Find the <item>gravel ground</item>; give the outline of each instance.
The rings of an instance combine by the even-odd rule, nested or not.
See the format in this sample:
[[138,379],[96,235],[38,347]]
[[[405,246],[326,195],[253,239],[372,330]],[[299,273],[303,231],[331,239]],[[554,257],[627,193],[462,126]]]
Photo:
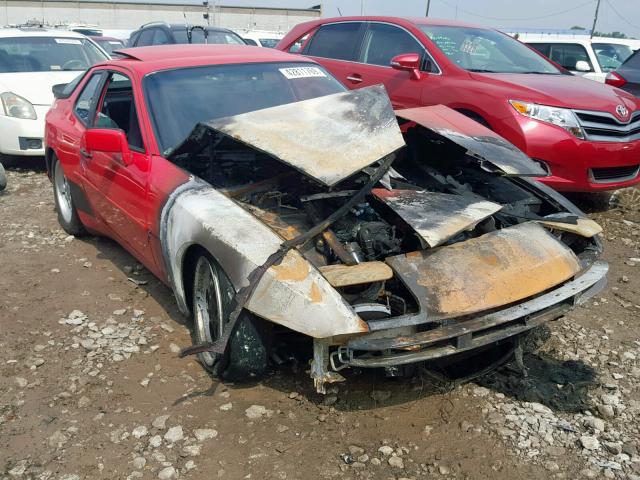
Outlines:
[[347,383],[334,387],[326,397],[315,394],[303,360],[294,358],[271,370],[262,383],[251,385],[222,384],[208,376],[193,359],[179,360],[175,353],[190,342],[189,322],[176,311],[171,292],[114,243],[106,239],[69,237],[57,225],[50,184],[40,169],[8,171],[8,187],[0,199],[0,479],[224,479],[398,479],[441,478],[498,479],[601,478],[640,479],[640,190],[628,190],[615,196],[614,206],[590,215],[605,227],[606,258],[611,264],[608,288],[595,299],[549,327],[549,340],[539,352],[525,356],[526,375],[512,365],[468,384],[440,383],[425,373],[406,379],[386,379],[372,372],[349,372]]

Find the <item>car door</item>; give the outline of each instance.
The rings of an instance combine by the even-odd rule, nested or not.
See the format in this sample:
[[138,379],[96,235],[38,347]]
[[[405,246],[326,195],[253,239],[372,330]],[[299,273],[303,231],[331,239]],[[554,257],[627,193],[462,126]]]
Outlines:
[[[352,75],[360,78],[359,87],[384,84],[395,109],[421,106],[422,91],[428,80],[430,73],[437,73],[437,67],[422,45],[410,32],[399,26],[386,23],[372,22],[367,25],[358,60],[353,66]],[[419,78],[415,78],[410,72],[393,69],[391,65],[391,60],[398,55],[412,53],[420,55],[422,73]]]
[[139,116],[141,100],[133,87],[131,75],[123,71],[109,71],[97,108],[92,128],[120,129],[125,133],[132,156],[132,161],[127,165],[118,153],[81,150],[82,164],[88,196],[96,214],[100,216],[116,239],[135,254],[146,265],[152,264],[153,256],[148,248],[149,231],[147,214],[149,201],[147,196],[150,160],[143,132],[140,127]]
[[361,86],[362,80],[360,76],[356,71],[359,66],[356,62],[362,38],[367,23],[358,21],[347,21],[322,25],[306,43],[302,52],[305,55],[313,58],[328,70],[346,86],[353,89]]

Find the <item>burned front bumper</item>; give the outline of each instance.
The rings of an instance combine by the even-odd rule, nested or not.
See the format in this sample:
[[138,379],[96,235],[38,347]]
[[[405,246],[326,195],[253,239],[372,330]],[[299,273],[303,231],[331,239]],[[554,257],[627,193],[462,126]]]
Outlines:
[[[606,285],[607,263],[598,260],[575,278],[548,292],[513,306],[466,320],[450,319],[433,328],[408,335],[390,336],[380,337],[380,331],[356,337],[330,354],[330,363],[333,370],[337,371],[350,366],[370,368],[395,366],[436,359],[475,349],[487,345],[521,334],[546,322],[557,318],[601,291]],[[384,333],[393,334],[393,328]]]

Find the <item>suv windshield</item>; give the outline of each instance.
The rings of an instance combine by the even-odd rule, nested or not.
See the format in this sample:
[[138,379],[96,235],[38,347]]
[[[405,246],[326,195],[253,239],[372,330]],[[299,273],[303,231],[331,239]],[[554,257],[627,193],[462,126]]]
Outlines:
[[[230,31],[224,31],[213,29],[207,29],[203,27],[193,26],[188,29],[185,27],[172,29],[174,35],[177,43],[185,44],[189,43],[196,44],[202,44],[206,43],[211,44],[239,44],[244,45],[245,43],[240,36]],[[191,37],[189,40],[189,33]]]
[[14,37],[0,39],[0,73],[15,72],[37,72],[71,70],[85,70],[95,64],[109,59],[87,39],[56,37]]
[[608,72],[616,69],[628,58],[632,55],[633,51],[629,46],[621,44],[603,43],[597,43],[593,42],[592,46],[597,58],[603,72]]
[[225,117],[323,96],[345,91],[345,87],[320,66],[307,63],[259,63],[254,64],[220,65],[187,68],[156,72],[146,77],[144,81],[144,91],[160,148],[166,154],[179,145],[199,122]]
[[479,28],[450,26],[418,25],[421,29],[449,59],[462,68],[474,72],[501,73],[525,73],[558,74],[562,73],[559,69],[526,46],[513,38],[493,30]]

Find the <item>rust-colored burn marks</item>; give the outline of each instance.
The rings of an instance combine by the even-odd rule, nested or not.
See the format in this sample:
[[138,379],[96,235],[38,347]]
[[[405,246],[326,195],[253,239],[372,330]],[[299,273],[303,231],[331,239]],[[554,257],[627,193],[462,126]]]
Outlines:
[[288,282],[302,282],[308,277],[310,269],[310,264],[299,254],[297,255],[286,255],[280,264],[272,266],[271,269],[273,270],[275,279],[279,281]]
[[396,272],[402,276],[418,299],[430,318],[435,319],[451,318],[502,306],[540,293],[569,279],[581,270],[578,261],[572,251],[535,223],[526,223],[484,235],[477,238],[428,251],[422,251],[419,255],[391,257],[388,261]]

